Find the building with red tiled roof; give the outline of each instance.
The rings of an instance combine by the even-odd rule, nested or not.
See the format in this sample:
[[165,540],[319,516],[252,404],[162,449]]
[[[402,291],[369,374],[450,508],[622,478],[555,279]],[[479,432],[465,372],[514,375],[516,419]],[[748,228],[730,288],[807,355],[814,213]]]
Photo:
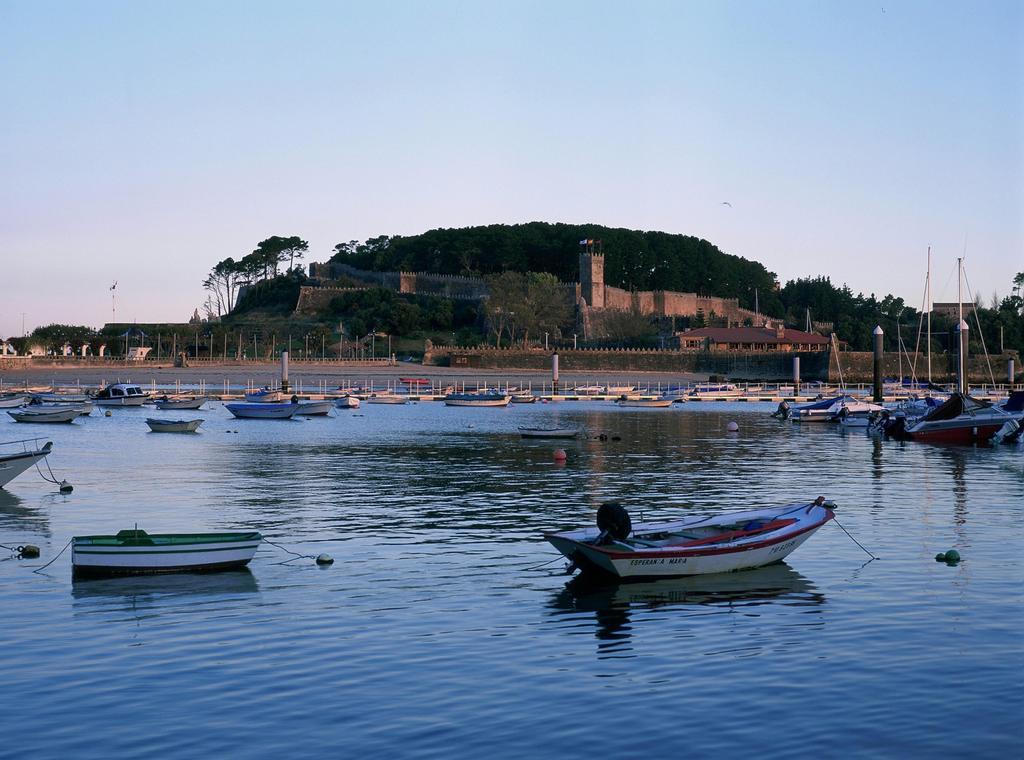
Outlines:
[[680,350],[701,350],[768,351],[788,352],[823,351],[829,347],[830,338],[817,334],[786,328],[736,327],[732,328],[714,327],[704,327],[676,334]]

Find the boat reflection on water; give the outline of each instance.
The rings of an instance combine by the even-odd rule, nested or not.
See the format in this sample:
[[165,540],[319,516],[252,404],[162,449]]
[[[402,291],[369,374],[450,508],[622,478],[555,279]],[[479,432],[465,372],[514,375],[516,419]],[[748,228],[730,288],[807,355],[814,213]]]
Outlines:
[[[49,521],[45,513],[39,511],[18,496],[4,489],[0,489],[0,528],[12,531],[21,538],[28,538],[21,535],[25,530],[40,534],[26,541],[30,543],[38,543],[43,539],[48,540],[50,536]],[[7,540],[2,543],[10,544],[12,540]],[[15,543],[26,543],[25,539]]]
[[204,573],[173,573],[88,579],[73,579],[72,594],[76,601],[106,598],[121,598],[134,603],[146,598],[163,599],[186,596],[206,596],[219,597],[258,592],[259,588],[255,576],[248,568],[228,571]]
[[643,613],[656,608],[713,606],[729,609],[742,608],[750,615],[749,608],[767,604],[781,604],[804,607],[822,605],[826,597],[805,577],[784,563],[773,565],[752,570],[641,582],[614,582],[605,578],[575,577],[554,597],[552,605],[558,612],[552,614],[594,612],[597,625],[595,635],[599,640],[622,643],[633,635],[635,615],[639,620]]

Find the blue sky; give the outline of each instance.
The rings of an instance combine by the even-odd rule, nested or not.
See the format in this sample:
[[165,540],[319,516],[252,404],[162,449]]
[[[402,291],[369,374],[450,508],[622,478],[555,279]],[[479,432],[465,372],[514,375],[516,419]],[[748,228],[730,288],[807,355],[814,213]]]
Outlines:
[[955,259],[966,248],[970,282],[987,303],[1024,264],[1024,2],[520,2],[75,3],[0,1],[0,177],[0,252],[3,282],[0,335],[50,321],[99,325],[110,319],[110,283],[118,281],[118,320],[185,320],[204,298],[200,283],[213,262],[246,254],[265,236],[297,234],[310,241],[312,260],[325,260],[336,242],[382,234],[413,234],[430,228],[539,220],[596,223],[699,235],[727,251],[763,262],[783,280],[823,273],[862,292],[893,293],[920,304],[926,247],[932,245],[934,300],[955,300]]

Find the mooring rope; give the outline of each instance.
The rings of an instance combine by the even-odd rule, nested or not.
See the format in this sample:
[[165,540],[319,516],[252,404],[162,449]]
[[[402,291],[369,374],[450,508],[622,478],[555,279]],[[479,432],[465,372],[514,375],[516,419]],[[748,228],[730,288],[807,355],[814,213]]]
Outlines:
[[541,564],[530,567],[524,568],[523,572],[526,572],[542,568],[555,562],[559,560],[567,559],[562,555],[558,555],[552,559]]
[[295,552],[280,544],[274,542],[263,536],[263,541],[268,544],[282,550],[289,554],[293,555],[293,558],[277,564],[283,564],[302,558],[312,559],[316,560],[316,555],[306,555]]
[[842,529],[845,534],[873,560],[880,559],[874,555],[861,544],[850,533],[837,519],[833,517],[835,524]]
[[61,551],[48,562],[40,567],[33,569],[33,573],[39,573],[51,564],[57,560],[72,543],[74,539],[72,537],[68,542],[61,550]]
[[58,481],[53,473],[48,461],[44,457],[42,462],[46,463],[49,474],[49,477],[43,474],[39,465],[39,460],[35,461],[35,466],[42,479],[55,484],[62,488],[63,488],[67,481]]

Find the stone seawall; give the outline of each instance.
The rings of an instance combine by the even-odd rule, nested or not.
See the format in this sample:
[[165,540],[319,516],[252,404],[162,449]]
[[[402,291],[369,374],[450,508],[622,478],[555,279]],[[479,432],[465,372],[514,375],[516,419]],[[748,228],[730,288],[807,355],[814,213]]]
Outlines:
[[[968,377],[970,382],[978,384],[993,382],[989,372],[989,361],[996,384],[1008,382],[1007,361],[1014,358],[1016,379],[1024,377],[1019,358],[1013,353],[989,357],[988,361],[982,356],[969,356],[968,361]],[[873,381],[873,352],[856,352],[846,351],[839,353],[843,379],[848,382],[869,383]],[[932,356],[932,380],[938,384],[955,383],[957,364],[956,356],[943,354]],[[885,353],[883,357],[882,377],[895,378],[899,376],[901,364],[897,353]],[[915,375],[920,380],[925,380],[927,375],[927,358],[920,354],[916,359]],[[839,371],[833,359],[828,367],[828,381],[839,382]],[[911,377],[911,363],[905,355],[902,361],[903,376]]]
[[[801,377],[805,380],[826,380],[828,353],[781,354],[716,351],[690,352],[632,349],[559,349],[560,370],[567,372],[587,371],[666,372],[718,375],[742,380],[787,380],[792,378],[792,357],[801,356]],[[424,365],[493,369],[546,369],[551,367],[551,351],[539,350],[481,348],[468,349],[446,346],[430,346],[424,356]]]

